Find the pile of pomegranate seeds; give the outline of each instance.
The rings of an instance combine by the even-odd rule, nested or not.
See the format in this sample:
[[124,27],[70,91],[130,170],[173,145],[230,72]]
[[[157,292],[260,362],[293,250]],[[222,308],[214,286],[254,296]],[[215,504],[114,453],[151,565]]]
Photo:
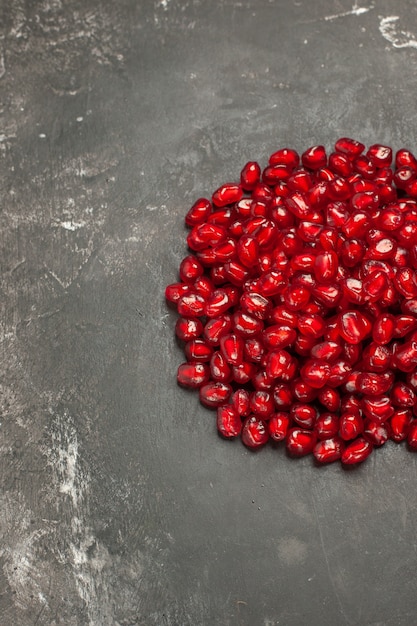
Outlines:
[[179,281],[166,287],[166,299],[177,306],[176,336],[183,342],[186,362],[178,367],[178,384],[198,390],[202,404],[217,411],[217,429],[224,438],[239,437],[248,448],[259,448],[269,441],[284,442],[289,454],[298,457],[312,453],[318,462],[325,463],[340,459],[343,464],[358,464],[389,439],[398,442],[406,440],[410,448],[417,450],[417,158],[407,149],[398,150],[392,167],[392,148],[373,144],[368,150],[359,141],[341,137],[329,155],[321,144],[308,148],[301,156],[293,149],[283,148],[273,153],[265,170],[253,161],[243,166],[239,182],[225,183],[209,199],[199,198],[184,217],[190,230],[186,241],[191,252],[180,262]]

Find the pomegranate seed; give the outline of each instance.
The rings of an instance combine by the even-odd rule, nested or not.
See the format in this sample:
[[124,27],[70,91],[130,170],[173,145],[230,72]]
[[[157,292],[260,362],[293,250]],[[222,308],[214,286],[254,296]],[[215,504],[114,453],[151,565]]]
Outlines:
[[385,424],[367,419],[364,424],[363,436],[367,441],[376,446],[382,446],[389,438],[390,433],[388,428]]
[[363,437],[359,437],[351,443],[347,445],[342,453],[341,458],[342,463],[347,465],[359,463],[365,461],[371,453],[373,448],[373,445]]
[[323,145],[317,145],[319,146],[314,146],[305,151],[301,156],[301,160],[304,167],[314,170],[317,170],[326,166],[327,162],[327,157],[325,149]]
[[249,393],[246,389],[240,388],[233,392],[230,399],[230,403],[233,407],[239,416],[246,417],[250,414],[250,397]]
[[209,408],[216,408],[226,403],[232,393],[232,389],[230,385],[220,382],[216,381],[214,382],[210,382],[202,386],[199,390],[199,394],[200,402],[204,405]]
[[344,450],[344,443],[342,439],[338,437],[334,437],[318,441],[315,445],[313,450],[313,454],[316,460],[320,463],[328,463],[333,462],[341,458],[342,454]]
[[352,310],[344,313],[339,316],[339,331],[342,337],[349,343],[356,344],[363,340],[371,332],[372,326],[371,322],[363,315],[358,311]]
[[279,350],[275,351],[271,351],[268,355],[266,365],[266,373],[272,378],[280,378],[283,380],[289,380],[294,377],[296,367],[296,363],[293,357],[285,350]]
[[198,317],[203,315],[205,308],[206,302],[202,296],[196,293],[191,292],[183,296],[178,300],[177,305],[177,309],[180,316],[185,317]]
[[244,350],[244,342],[242,338],[232,333],[223,335],[220,339],[220,349],[227,363],[231,365],[238,365],[242,364],[243,360]]
[[240,175],[241,185],[244,190],[247,191],[253,190],[257,183],[259,183],[261,174],[261,169],[258,163],[254,161],[249,161],[243,168]]
[[365,147],[365,145],[353,139],[349,138],[340,138],[335,144],[335,151],[346,155],[351,161],[358,157],[363,151]]
[[177,380],[179,384],[185,387],[196,389],[200,387],[208,382],[210,373],[207,364],[203,363],[184,363],[179,366],[177,374]]
[[401,442],[407,438],[410,427],[412,420],[412,412],[408,409],[402,409],[395,411],[390,420],[390,437],[393,441],[397,442]]
[[255,449],[266,444],[269,438],[269,431],[266,422],[254,416],[249,416],[244,420],[241,435],[242,442],[249,448]]
[[220,434],[224,437],[228,438],[232,438],[238,436],[241,432],[242,428],[242,424],[241,419],[239,415],[233,406],[229,405],[225,405],[217,408],[217,428]]
[[414,450],[417,450],[417,420],[413,420],[409,427],[407,438],[407,441],[410,448]]
[[298,153],[294,150],[288,148],[284,148],[277,151],[270,155],[269,160],[269,165],[275,165],[282,164],[290,167],[293,169],[298,166],[300,159]]
[[394,408],[389,397],[385,395],[379,396],[364,396],[362,400],[362,406],[364,415],[373,421],[384,422],[392,416],[394,412]]
[[271,415],[274,410],[274,402],[272,394],[264,390],[259,390],[254,392],[250,396],[250,408],[251,412],[263,419],[267,419]]
[[319,440],[326,439],[335,437],[339,431],[339,415],[335,413],[327,412],[322,412],[317,418],[314,425],[314,430]]
[[232,370],[221,351],[214,351],[210,359],[210,374],[212,380],[218,382],[227,383],[231,382],[233,377]]
[[204,198],[199,198],[193,205],[189,210],[185,217],[185,221],[187,225],[192,227],[196,225],[202,224],[206,222],[212,211],[212,206],[209,200]]
[[339,433],[341,438],[346,441],[355,439],[359,435],[363,432],[364,427],[362,418],[359,414],[355,413],[343,413],[340,418],[339,429]]
[[317,439],[315,433],[312,431],[299,428],[293,428],[288,431],[286,441],[286,448],[290,455],[298,457],[304,456],[312,452],[315,446]]
[[195,318],[183,318],[181,317],[177,319],[175,327],[175,332],[177,336],[180,340],[187,341],[200,337],[203,331],[203,327],[202,323],[199,319]]
[[214,192],[212,197],[212,201],[215,206],[220,208],[239,201],[242,197],[243,193],[242,188],[240,185],[233,183],[225,183]]
[[296,424],[302,428],[307,429],[313,429],[317,418],[318,413],[316,409],[309,404],[295,403],[291,408],[290,413],[290,417]]
[[277,441],[281,441],[285,439],[287,434],[288,429],[290,424],[290,418],[288,413],[284,412],[278,412],[272,414],[268,422],[268,431],[270,436],[272,440]]

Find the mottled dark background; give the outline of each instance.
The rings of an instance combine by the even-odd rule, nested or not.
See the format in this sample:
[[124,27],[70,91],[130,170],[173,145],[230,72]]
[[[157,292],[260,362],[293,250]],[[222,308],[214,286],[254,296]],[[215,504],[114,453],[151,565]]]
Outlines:
[[417,455],[390,442],[354,471],[343,471],[339,465],[316,468],[309,457],[295,462],[270,447],[256,454],[216,436],[213,413],[200,406],[196,395],[177,388],[174,374],[183,357],[174,338],[175,313],[164,304],[164,285],[175,281],[178,265],[185,252],[183,216],[196,198],[210,193],[223,181],[236,179],[245,161],[258,158],[264,165],[270,152],[287,145],[300,150],[320,141],[330,148],[339,135],[416,149],[417,6],[414,0],[315,0],[67,0],[2,0],[0,51],[1,262],[0,575],[0,626],[344,626],[414,626],[416,622]]

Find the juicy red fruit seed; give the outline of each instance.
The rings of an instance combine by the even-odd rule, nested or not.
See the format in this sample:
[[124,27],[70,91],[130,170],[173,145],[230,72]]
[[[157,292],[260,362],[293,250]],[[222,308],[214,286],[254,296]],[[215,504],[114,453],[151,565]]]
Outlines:
[[254,449],[258,448],[266,444],[269,438],[269,431],[266,422],[253,415],[244,420],[241,435],[242,442],[248,447]]
[[217,408],[217,428],[220,434],[224,437],[228,438],[232,438],[237,436],[241,433],[242,427],[242,422],[240,417],[238,413],[235,408],[231,405],[226,405]]

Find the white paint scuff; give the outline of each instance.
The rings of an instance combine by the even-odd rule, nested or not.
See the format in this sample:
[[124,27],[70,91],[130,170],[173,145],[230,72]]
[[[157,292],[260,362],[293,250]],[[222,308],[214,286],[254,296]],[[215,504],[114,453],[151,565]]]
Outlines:
[[75,231],[85,226],[87,224],[86,223],[82,221],[78,222],[70,221],[72,220],[68,220],[66,221],[62,221],[60,224],[63,229],[74,232]]
[[400,16],[392,15],[380,19],[379,30],[383,37],[395,48],[417,48],[417,36],[410,32],[402,29],[398,25],[399,17]]
[[325,16],[324,19],[326,21],[332,21],[339,18],[353,15],[355,16],[359,16],[370,11],[372,7],[359,7],[355,4],[352,8],[351,10],[344,12],[332,15]]

